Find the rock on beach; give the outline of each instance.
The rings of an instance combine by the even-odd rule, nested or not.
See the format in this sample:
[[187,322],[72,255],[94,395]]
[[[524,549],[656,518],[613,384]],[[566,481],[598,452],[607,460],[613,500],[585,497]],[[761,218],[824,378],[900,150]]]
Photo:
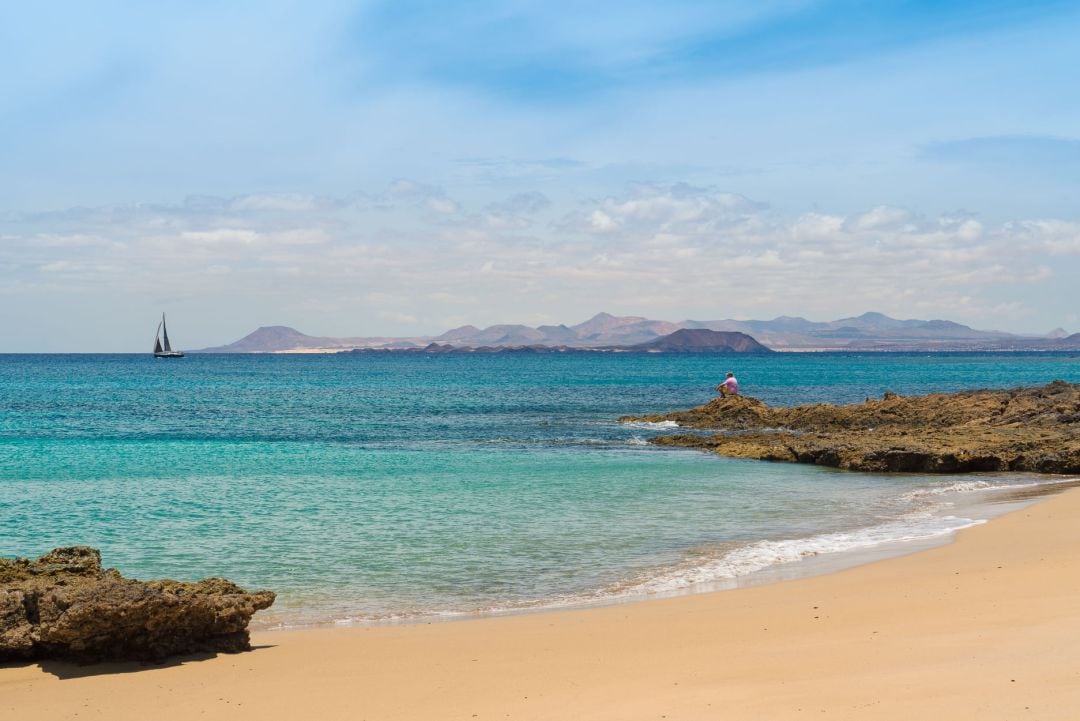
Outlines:
[[102,569],[100,552],[87,546],[59,548],[35,560],[0,558],[0,661],[58,659],[88,662],[123,660],[158,661],[171,655],[201,652],[237,652],[251,649],[247,625],[255,612],[270,607],[276,598],[272,591],[248,592],[225,579],[211,578],[189,584],[170,580],[139,581],[122,577],[116,569]]

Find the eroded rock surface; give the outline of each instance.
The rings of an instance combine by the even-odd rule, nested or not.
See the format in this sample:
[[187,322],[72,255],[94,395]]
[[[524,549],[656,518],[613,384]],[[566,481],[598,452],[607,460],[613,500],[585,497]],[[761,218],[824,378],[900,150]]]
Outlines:
[[773,409],[757,399],[743,396],[716,399],[698,408],[661,415],[621,418],[625,421],[674,421],[686,428],[716,430],[712,435],[680,434],[655,438],[651,441],[659,445],[696,447],[732,457],[810,463],[854,470],[956,473],[960,472],[1009,470],[1067,474],[1080,473],[1080,385],[1056,381],[1045,386],[1007,390],[986,390],[908,397],[886,392],[883,399],[842,406],[822,404]]
[[115,569],[102,569],[99,551],[86,546],[57,549],[35,560],[0,558],[0,662],[22,659],[67,659],[85,662],[108,660],[159,660],[169,655],[208,651],[235,652],[251,649],[247,626],[254,612],[270,607],[276,595],[269,591],[247,592],[225,579],[211,578],[194,583],[160,580],[144,582],[123,578]]

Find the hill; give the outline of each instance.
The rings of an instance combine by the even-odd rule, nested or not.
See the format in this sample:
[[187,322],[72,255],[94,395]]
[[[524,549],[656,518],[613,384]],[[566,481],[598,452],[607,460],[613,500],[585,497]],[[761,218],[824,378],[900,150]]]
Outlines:
[[388,344],[394,347],[403,348],[418,345],[406,339],[364,337],[366,338],[341,338],[309,336],[293,328],[285,326],[263,326],[231,344],[191,351],[197,353],[241,353],[332,352],[359,347],[382,347]]
[[244,337],[232,343],[222,346],[203,349],[199,352],[238,353],[252,353],[267,352],[269,348],[278,351],[287,349],[308,348],[316,348],[334,344],[334,339],[313,337],[286,326],[263,326]]
[[774,352],[750,336],[742,332],[715,331],[704,329],[680,329],[670,334],[649,342],[630,346],[631,350],[658,352],[705,352],[728,353],[769,353]]

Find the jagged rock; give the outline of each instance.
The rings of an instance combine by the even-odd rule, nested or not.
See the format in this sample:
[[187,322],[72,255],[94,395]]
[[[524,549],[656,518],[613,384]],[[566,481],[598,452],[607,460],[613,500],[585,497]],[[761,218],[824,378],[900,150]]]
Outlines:
[[254,612],[270,607],[276,595],[269,591],[247,592],[225,579],[212,578],[193,583],[162,580],[143,582],[124,578],[114,569],[102,569],[99,551],[86,546],[57,549],[35,560],[0,558],[0,662],[18,659],[67,659],[85,662],[108,660],[159,660],[170,655],[206,651],[236,652],[250,649],[247,625]]
[[621,418],[625,421],[675,421],[682,427],[715,430],[713,435],[683,434],[654,438],[653,444],[707,449],[726,456],[818,464],[854,470],[947,473],[1006,470],[1066,474],[1080,473],[1080,384],[1056,381],[1041,387],[1006,390],[987,390],[905,397],[889,391],[882,399],[844,406],[820,404],[774,409],[758,400],[743,396],[716,399],[698,408],[661,415]]

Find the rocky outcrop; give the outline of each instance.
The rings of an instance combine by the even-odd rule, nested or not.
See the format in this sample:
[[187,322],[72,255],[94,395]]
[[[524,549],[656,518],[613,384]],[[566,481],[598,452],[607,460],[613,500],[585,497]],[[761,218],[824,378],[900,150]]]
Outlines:
[[1045,386],[1007,390],[988,390],[906,397],[887,392],[882,399],[844,406],[821,404],[774,409],[758,400],[744,396],[716,399],[699,408],[662,415],[623,417],[623,421],[675,421],[682,427],[714,430],[714,434],[682,434],[653,438],[654,444],[700,448],[733,457],[808,463],[855,470],[948,473],[1009,470],[1067,474],[1080,473],[1080,386],[1057,380]]
[[276,595],[269,591],[247,592],[225,579],[212,578],[193,583],[162,580],[143,582],[124,578],[114,569],[102,570],[100,552],[87,546],[57,549],[35,560],[0,558],[0,662],[22,659],[64,659],[86,662],[109,660],[158,660],[171,655],[198,652],[236,652],[251,649],[247,626],[254,612],[271,606]]

